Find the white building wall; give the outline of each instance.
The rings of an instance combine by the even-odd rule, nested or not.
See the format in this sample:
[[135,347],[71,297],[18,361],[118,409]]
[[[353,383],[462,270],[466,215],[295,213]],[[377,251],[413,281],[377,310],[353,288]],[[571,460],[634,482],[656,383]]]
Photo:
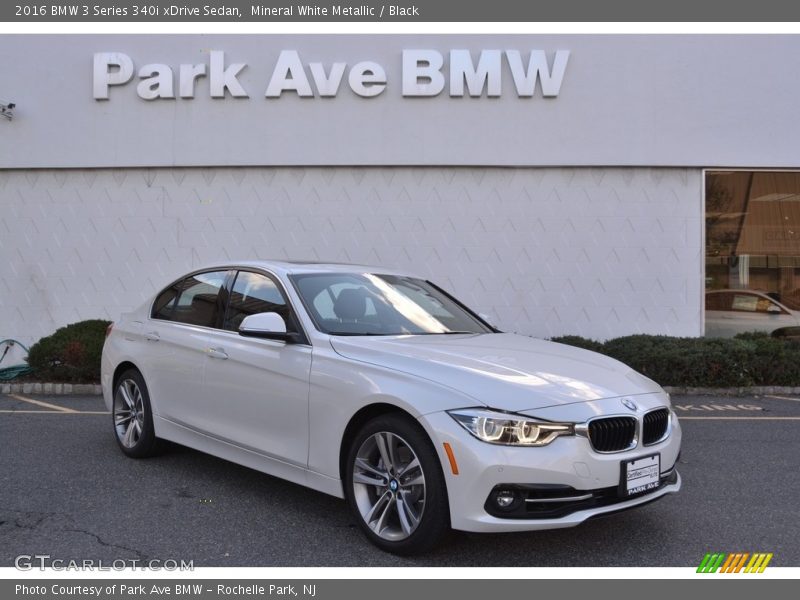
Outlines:
[[87,318],[113,318],[134,307],[182,272],[212,261],[260,258],[311,259],[367,263],[408,269],[435,280],[477,310],[493,315],[501,329],[544,337],[568,333],[603,339],[637,332],[692,336],[702,334],[702,172],[696,169],[602,168],[425,168],[353,167],[273,168],[248,168],[69,170],[0,170],[0,336],[31,342],[65,324]]
[[[16,103],[14,121],[0,120],[0,168],[91,168],[104,167],[372,165],[583,166],[800,168],[798,102],[800,86],[800,35],[109,35],[0,35],[0,99]],[[571,52],[557,97],[544,98],[540,83],[533,97],[519,97],[507,58],[499,70],[500,97],[452,97],[449,85],[434,97],[403,97],[403,50],[428,49],[441,53],[443,78],[451,73],[450,50],[468,49],[476,65],[483,50],[517,51],[526,65],[532,49],[545,51],[552,66],[556,50]],[[360,61],[375,61],[386,70],[386,90],[372,99],[356,95],[345,78],[335,97],[302,97],[286,91],[278,99],[264,96],[281,51],[296,51],[305,66],[305,77],[313,80],[308,62],[320,62],[329,73],[333,62],[346,62],[348,70]],[[180,64],[206,66],[209,76],[198,79],[194,98],[144,100],[137,95],[138,75],[125,85],[111,86],[108,100],[93,99],[93,55],[106,52],[125,53],[138,70],[152,63],[169,65],[177,94]],[[249,98],[210,97],[211,51],[224,52],[226,65],[246,63],[237,79]]]

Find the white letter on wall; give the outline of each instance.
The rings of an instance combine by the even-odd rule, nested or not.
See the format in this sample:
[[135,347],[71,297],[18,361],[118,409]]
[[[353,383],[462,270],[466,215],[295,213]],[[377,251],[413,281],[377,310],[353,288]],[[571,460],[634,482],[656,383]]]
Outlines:
[[241,70],[245,68],[246,63],[234,63],[225,68],[224,63],[224,51],[210,51],[210,94],[212,98],[224,98],[226,87],[233,97],[242,98],[248,98],[248,95],[238,81],[237,76]]
[[524,69],[520,52],[516,50],[506,50],[506,56],[515,84],[519,97],[533,97],[537,79],[540,79],[543,97],[554,97],[558,96],[570,54],[568,50],[556,50],[552,71],[549,68],[545,52],[541,50],[531,50],[527,71]]
[[[402,96],[436,96],[443,90],[445,83],[444,77],[440,71],[443,65],[443,57],[439,52],[432,50],[404,50],[402,62]],[[420,79],[426,79],[427,83],[420,83]]]
[[[93,95],[95,100],[106,100],[109,98],[108,91],[110,85],[121,85],[127,83],[133,76],[133,63],[130,57],[124,53],[111,52],[107,53],[94,53],[93,80]],[[111,72],[109,67],[116,67],[118,70]]]
[[386,75],[384,69],[378,64],[374,62],[367,61],[356,64],[350,71],[348,81],[351,88],[355,93],[363,97],[373,97],[379,95],[385,90],[386,84]]
[[336,97],[346,67],[346,63],[342,62],[335,62],[331,68],[330,75],[326,75],[322,63],[310,63],[309,65],[315,85],[319,93],[320,97]]
[[137,94],[142,98],[146,100],[153,100],[159,98],[174,98],[173,83],[173,72],[169,66],[162,64],[150,64],[142,67],[139,71],[139,77],[143,79],[137,86]]
[[181,64],[179,70],[179,94],[181,98],[194,98],[195,80],[206,75],[206,64]]
[[284,50],[280,54],[269,83],[265,95],[266,97],[275,98],[279,97],[283,91],[296,91],[300,97],[313,97],[313,93],[309,82],[304,70],[297,51],[291,50]]
[[473,65],[469,50],[450,50],[450,97],[464,96],[464,82],[471,97],[480,97],[485,86],[489,97],[499,97],[501,93],[501,52],[497,50],[485,50],[481,52],[477,68]]

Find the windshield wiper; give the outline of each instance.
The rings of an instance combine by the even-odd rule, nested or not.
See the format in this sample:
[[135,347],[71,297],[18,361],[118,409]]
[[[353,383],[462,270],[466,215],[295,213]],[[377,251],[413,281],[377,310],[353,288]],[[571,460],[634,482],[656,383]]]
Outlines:
[[478,335],[483,332],[467,331],[445,331],[443,332],[425,332],[417,335],[454,335],[461,334]]
[[464,331],[445,331],[443,332],[393,332],[389,333],[385,332],[377,333],[379,332],[330,332],[329,335],[340,336],[405,336],[428,335],[479,335],[484,332]]
[[340,336],[385,336],[406,335],[401,333],[388,333],[366,332],[330,332],[329,335]]
[[476,335],[483,333],[484,332],[466,331],[447,331],[441,333],[444,335],[467,334]]

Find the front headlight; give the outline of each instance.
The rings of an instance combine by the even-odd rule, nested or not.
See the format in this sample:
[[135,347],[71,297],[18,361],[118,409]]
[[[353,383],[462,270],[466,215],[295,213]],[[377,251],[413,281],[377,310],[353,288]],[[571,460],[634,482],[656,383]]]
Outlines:
[[495,444],[521,446],[543,446],[551,443],[556,437],[564,435],[574,435],[574,425],[567,423],[555,423],[541,421],[515,414],[476,408],[447,411],[449,415],[474,436],[482,441]]

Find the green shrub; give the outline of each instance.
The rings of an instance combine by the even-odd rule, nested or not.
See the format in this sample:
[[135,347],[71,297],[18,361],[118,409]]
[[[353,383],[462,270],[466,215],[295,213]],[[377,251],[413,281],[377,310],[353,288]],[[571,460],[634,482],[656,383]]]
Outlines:
[[751,339],[747,343],[750,347],[753,358],[752,365],[752,374],[755,385],[766,385],[797,386],[800,381],[800,342],[794,339],[786,340],[765,336]]
[[596,352],[602,352],[603,344],[604,343],[574,335],[567,335],[565,336],[555,337],[551,339],[551,341],[577,347]]
[[105,333],[110,321],[100,320],[87,320],[68,325],[59,329],[51,335],[40,340],[30,348],[28,363],[33,370],[32,377],[40,381],[90,383],[99,381],[102,349],[105,338]]
[[599,352],[621,361],[660,384],[669,386],[720,387],[773,386],[800,386],[800,341],[793,339],[782,339],[759,333],[738,334],[734,339],[712,338],[682,338],[648,335],[634,335],[614,339],[601,343],[574,336],[565,336],[554,340]]
[[611,340],[604,345],[603,353],[622,361],[641,373],[663,385],[738,387],[753,385],[749,352],[746,341],[706,338],[676,338],[664,336],[635,335]]

